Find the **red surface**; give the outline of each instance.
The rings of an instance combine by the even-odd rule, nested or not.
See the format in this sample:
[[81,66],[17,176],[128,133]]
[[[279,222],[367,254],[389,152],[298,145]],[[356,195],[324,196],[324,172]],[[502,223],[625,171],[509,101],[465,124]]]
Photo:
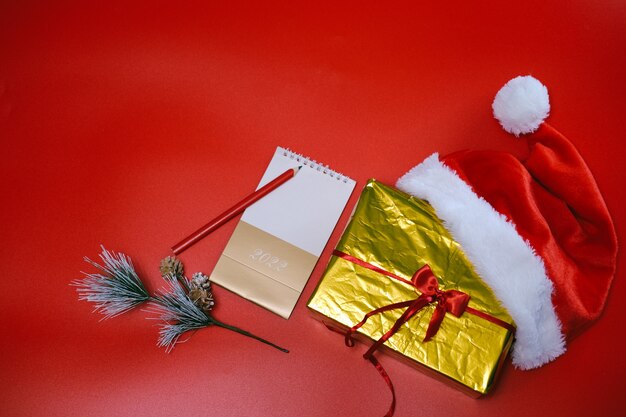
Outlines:
[[[339,7],[332,2],[266,6],[221,2],[128,5],[124,2],[83,5],[21,1],[0,5],[0,137],[4,157],[0,168],[2,264],[0,371],[0,414],[14,416],[116,416],[133,415],[168,416],[376,416],[384,414],[391,398],[380,376],[361,356],[366,347],[345,348],[342,338],[308,316],[305,305],[348,218],[345,212],[291,318],[287,321],[218,288],[216,316],[291,349],[289,355],[218,328],[199,331],[169,355],[155,346],[157,330],[141,310],[103,323],[67,284],[86,268],[82,256],[96,257],[101,243],[130,255],[153,289],[161,285],[156,266],[170,246],[255,188],[277,144],[288,146],[352,176],[362,185],[371,176],[389,184],[434,150],[445,154],[463,148],[508,150],[520,155],[526,146],[504,133],[490,115],[490,102],[501,85],[515,75],[532,73],[549,87],[553,109],[549,122],[573,141],[596,176],[623,242],[626,210],[624,191],[626,88],[626,7],[622,1],[545,1],[501,2],[489,7],[467,2],[352,3]],[[626,370],[624,319],[626,312],[626,279],[621,261],[603,317],[570,345],[567,354],[537,371],[517,371],[508,362],[492,395],[473,400],[390,358],[381,358],[398,391],[397,416],[434,415],[446,416],[614,415],[622,411],[622,384]],[[234,227],[234,221],[182,254],[188,271],[210,272]]]

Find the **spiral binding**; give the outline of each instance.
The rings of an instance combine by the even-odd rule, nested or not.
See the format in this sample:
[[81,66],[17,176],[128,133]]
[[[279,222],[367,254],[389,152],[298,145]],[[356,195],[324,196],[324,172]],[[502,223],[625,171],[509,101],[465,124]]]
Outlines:
[[305,166],[308,166],[322,173],[345,183],[352,181],[352,179],[338,172],[331,169],[326,165],[320,163],[308,157],[302,155],[290,150],[289,148],[285,148],[279,147],[283,155],[290,158],[295,160]]

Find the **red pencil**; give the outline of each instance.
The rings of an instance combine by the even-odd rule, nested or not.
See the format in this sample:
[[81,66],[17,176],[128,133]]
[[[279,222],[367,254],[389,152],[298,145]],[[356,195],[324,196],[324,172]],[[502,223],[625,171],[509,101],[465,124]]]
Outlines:
[[242,212],[248,207],[290,179],[294,177],[301,167],[298,167],[289,169],[268,183],[243,199],[189,236],[184,239],[172,247],[174,254],[178,255],[192,245]]

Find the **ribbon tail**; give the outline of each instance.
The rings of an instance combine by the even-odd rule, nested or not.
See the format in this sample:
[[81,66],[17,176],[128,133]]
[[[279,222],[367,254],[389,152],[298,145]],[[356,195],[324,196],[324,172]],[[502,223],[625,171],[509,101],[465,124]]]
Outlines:
[[376,314],[395,309],[399,308],[408,307],[414,302],[412,301],[405,301],[388,305],[371,311],[367,313],[361,321],[349,329],[348,330],[345,335],[345,342],[348,347],[354,347],[354,341],[352,338],[352,334],[365,324],[370,317]]
[[438,303],[435,308],[427,329],[426,334],[423,340],[424,342],[428,342],[438,331],[445,316],[446,310],[444,306]]
[[428,299],[423,295],[422,295],[412,302],[404,312],[396,321],[392,327],[380,338],[372,345],[364,355],[364,359],[365,358],[369,359],[374,352],[392,336],[397,332],[399,328],[421,309],[428,304]]
[[383,367],[373,355],[368,358],[383,378],[391,392],[392,396],[392,401],[388,410],[384,417],[392,417],[395,411],[396,400],[394,387],[391,379],[386,372]]

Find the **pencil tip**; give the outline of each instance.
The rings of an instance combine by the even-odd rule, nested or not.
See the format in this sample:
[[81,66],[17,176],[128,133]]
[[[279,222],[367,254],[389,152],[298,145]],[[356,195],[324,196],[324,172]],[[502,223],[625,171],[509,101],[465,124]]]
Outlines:
[[302,167],[302,165],[299,166],[294,168],[294,174],[296,174]]

